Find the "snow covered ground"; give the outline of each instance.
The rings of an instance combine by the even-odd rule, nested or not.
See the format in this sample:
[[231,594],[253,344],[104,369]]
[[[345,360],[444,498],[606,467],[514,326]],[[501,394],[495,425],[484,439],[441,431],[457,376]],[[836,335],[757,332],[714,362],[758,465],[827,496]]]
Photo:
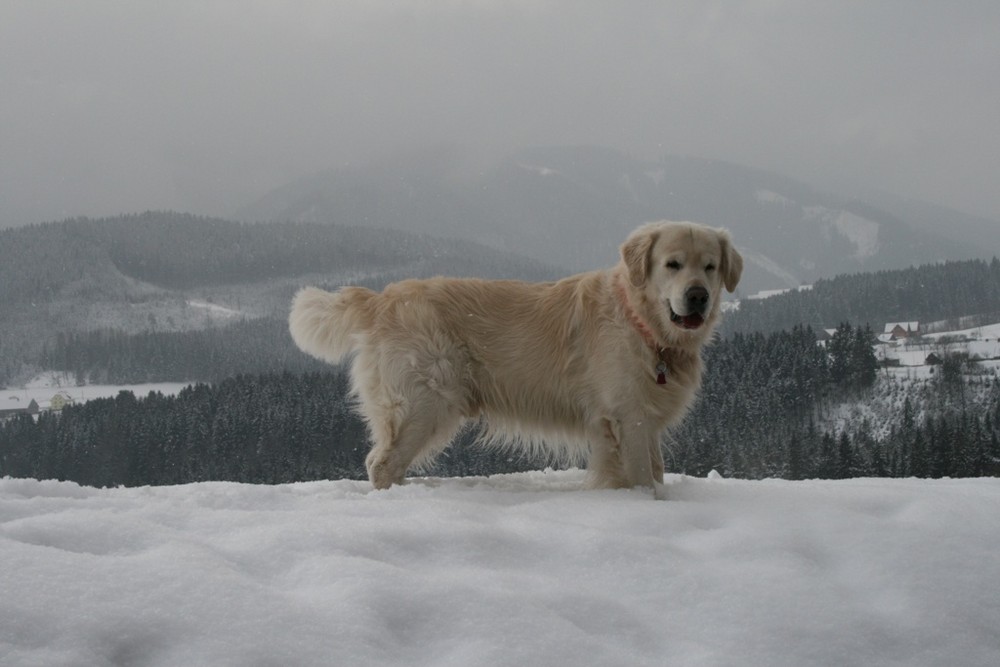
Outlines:
[[235,309],[205,301],[195,300],[187,300],[187,305],[193,308],[200,309],[226,320],[245,316],[245,313]]
[[1000,322],[986,325],[974,327],[962,330],[954,330],[925,334],[925,338],[935,340],[943,337],[947,337],[978,341],[994,342],[1000,339]]
[[155,383],[135,385],[89,385],[77,386],[69,374],[47,371],[34,378],[21,387],[0,389],[0,409],[13,409],[25,407],[34,399],[41,409],[48,409],[55,394],[62,394],[76,403],[80,403],[99,398],[115,397],[122,390],[132,391],[137,397],[145,397],[149,392],[154,391],[169,395],[177,394],[190,383]]
[[881,361],[887,359],[896,361],[900,367],[909,368],[927,367],[927,356],[932,353],[941,358],[948,354],[964,354],[979,361],[984,368],[996,367],[995,361],[1000,359],[1000,324],[992,324],[963,330],[945,331],[923,335],[917,340],[875,346],[876,357]]
[[743,481],[668,477],[669,502],[657,502],[641,491],[579,491],[583,473],[575,470],[463,479],[426,479],[374,493],[366,482],[330,481],[270,487],[215,482],[173,487],[98,490],[50,481],[0,479],[0,663],[6,667],[80,665],[352,665],[576,665],[1000,665],[1000,480]]

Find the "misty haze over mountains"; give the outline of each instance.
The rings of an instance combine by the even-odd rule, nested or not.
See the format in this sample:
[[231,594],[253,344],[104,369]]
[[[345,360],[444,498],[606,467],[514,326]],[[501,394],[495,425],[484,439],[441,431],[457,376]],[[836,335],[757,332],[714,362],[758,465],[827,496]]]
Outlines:
[[[238,0],[178,0],[155,4],[92,0],[86,3],[0,2],[0,229],[82,216],[101,218],[152,210],[226,219],[300,219],[423,230],[468,238],[561,265],[567,271],[608,265],[625,230],[650,218],[689,218],[731,227],[748,252],[749,270],[742,291],[795,285],[843,271],[874,270],[948,258],[991,257],[1000,247],[1000,98],[995,81],[1000,64],[1000,3],[978,0],[954,4],[882,0],[876,3],[790,3],[759,0],[636,2],[478,0],[474,2],[363,0],[247,4]],[[530,146],[602,146],[608,149],[537,149]]]
[[798,286],[843,273],[901,268],[929,262],[990,256],[1000,250],[995,223],[943,207],[875,193],[865,201],[822,191],[788,177],[720,161],[668,155],[654,161],[641,160],[604,147],[544,147],[524,149],[497,160],[479,161],[470,152],[452,146],[425,150],[364,166],[350,166],[324,171],[277,189],[237,213],[242,220],[323,222],[391,228],[473,240],[530,257],[575,272],[609,265],[617,261],[617,245],[636,224],[657,219],[691,220],[729,228],[748,262],[740,294]]
[[[261,249],[260,257],[277,251],[289,253],[281,236],[291,234],[290,247],[296,247],[299,233],[282,224],[287,222],[366,228],[380,238],[417,247],[454,247],[449,240],[470,241],[505,254],[511,267],[518,264],[517,255],[546,267],[551,277],[609,266],[618,261],[618,245],[637,224],[659,219],[688,220],[729,228],[747,262],[736,299],[763,291],[792,288],[839,275],[898,269],[947,260],[988,259],[1000,253],[998,223],[937,205],[872,191],[862,199],[829,192],[779,174],[720,161],[670,155],[647,161],[609,148],[576,146],[526,148],[499,158],[484,158],[474,151],[453,145],[441,145],[369,163],[325,170],[282,186],[237,210],[230,218],[276,227],[260,237],[273,237],[271,250]],[[370,239],[357,248],[338,231],[320,245],[314,244],[299,258],[281,256],[293,276],[319,264],[337,273],[337,264],[345,253],[369,253]],[[412,270],[424,275],[432,266],[449,275],[488,275],[493,270],[471,257],[482,252],[469,246],[465,260],[454,254],[444,265],[437,255],[406,260],[423,262]],[[172,225],[161,228],[162,254],[202,237],[197,215],[178,238]],[[393,265],[392,280],[409,277],[405,265],[373,261],[371,270],[388,279],[387,267]],[[172,214],[145,216],[147,224],[178,219]],[[41,246],[52,233],[40,231],[28,234]],[[537,278],[537,271],[531,275],[507,271],[507,277]],[[407,239],[413,234],[430,236],[416,243]],[[272,267],[264,266],[259,279],[269,278]],[[321,247],[327,249],[326,259],[315,256]],[[240,234],[230,231],[232,243],[240,242]],[[226,244],[226,236],[212,239],[213,244]],[[25,277],[14,277],[11,290]],[[332,238],[345,245],[327,246]],[[125,219],[136,215],[123,210]]]
[[865,186],[1000,219],[1000,97],[995,79],[1000,66],[1000,4],[990,0],[795,3],[770,0],[673,0],[669,2],[568,0],[364,0],[261,2],[238,0],[174,0],[162,3],[91,0],[84,2],[0,2],[0,228],[77,216],[102,217],[147,210],[170,210],[223,218],[265,192],[309,173],[442,142],[476,147],[498,156],[527,145],[604,145],[649,160],[667,153],[725,160],[795,177],[821,190],[853,195]]

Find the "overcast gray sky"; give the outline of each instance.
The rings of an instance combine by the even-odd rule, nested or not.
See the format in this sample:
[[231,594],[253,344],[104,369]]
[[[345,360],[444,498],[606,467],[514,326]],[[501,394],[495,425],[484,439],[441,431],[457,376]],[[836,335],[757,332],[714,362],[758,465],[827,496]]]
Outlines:
[[320,169],[444,141],[499,151],[537,144],[604,144],[645,158],[671,153],[717,158],[784,173],[830,191],[865,185],[1000,219],[1000,2],[889,0],[793,2],[780,0],[726,1],[329,0],[268,2],[256,0],[4,0],[0,5],[0,225],[165,208],[223,216],[278,185]]

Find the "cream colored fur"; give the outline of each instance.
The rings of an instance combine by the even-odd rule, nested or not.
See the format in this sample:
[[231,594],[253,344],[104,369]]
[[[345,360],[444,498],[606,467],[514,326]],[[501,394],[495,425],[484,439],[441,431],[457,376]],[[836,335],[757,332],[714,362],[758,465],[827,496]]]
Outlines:
[[[709,339],[719,315],[721,289],[735,290],[743,264],[726,231],[692,223],[647,223],[632,233],[621,247],[621,261],[611,269],[579,274],[551,283],[442,278],[400,281],[379,292],[348,286],[333,293],[305,287],[295,296],[290,315],[290,332],[296,344],[306,353],[335,364],[352,355],[351,382],[374,444],[366,460],[370,480],[377,489],[403,482],[407,469],[444,449],[465,420],[482,418],[494,437],[588,459],[590,485],[598,488],[645,486],[661,490],[664,468],[659,442],[665,429],[679,422],[694,399],[702,377],[701,348]],[[686,316],[685,291],[694,285],[707,288],[709,301],[702,326],[692,330],[671,322],[671,312]],[[666,385],[655,382],[659,355],[668,365]]]

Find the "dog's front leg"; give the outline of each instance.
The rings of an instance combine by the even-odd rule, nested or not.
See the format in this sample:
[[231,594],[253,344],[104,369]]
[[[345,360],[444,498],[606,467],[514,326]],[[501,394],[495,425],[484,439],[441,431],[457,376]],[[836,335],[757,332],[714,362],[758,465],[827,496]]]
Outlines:
[[658,483],[662,487],[663,471],[662,455],[658,458],[653,456],[652,451],[660,452],[657,436],[645,428],[642,419],[628,419],[622,420],[606,418],[601,421],[598,437],[594,439],[589,465],[591,478],[590,485],[596,488],[628,488],[642,486],[656,489]]
[[651,447],[649,453],[652,471],[654,497],[658,500],[667,500],[667,495],[666,488],[664,484],[664,478],[665,466],[659,437],[655,437],[650,440]]

